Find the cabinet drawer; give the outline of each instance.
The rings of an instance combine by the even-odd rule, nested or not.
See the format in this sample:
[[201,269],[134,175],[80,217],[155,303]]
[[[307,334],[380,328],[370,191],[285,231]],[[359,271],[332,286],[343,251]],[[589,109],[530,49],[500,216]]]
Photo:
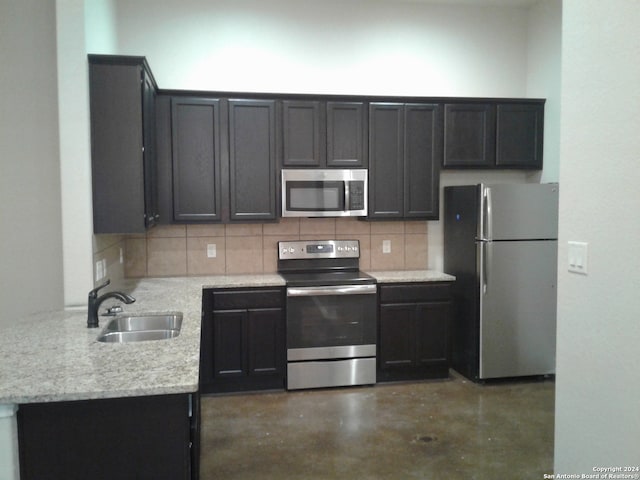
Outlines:
[[258,308],[283,307],[283,289],[276,288],[270,289],[255,289],[213,290],[213,310],[226,310],[239,309]]
[[450,283],[446,282],[440,283],[428,282],[430,283],[384,284],[380,285],[380,303],[403,302],[418,302],[442,300],[448,300],[451,295],[451,288]]

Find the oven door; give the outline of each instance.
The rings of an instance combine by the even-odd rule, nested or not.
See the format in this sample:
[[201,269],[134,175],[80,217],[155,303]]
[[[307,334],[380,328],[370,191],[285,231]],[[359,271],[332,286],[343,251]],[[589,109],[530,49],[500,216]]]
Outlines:
[[287,356],[289,361],[366,357],[373,357],[376,353],[376,316],[377,292],[376,285],[342,285],[338,286],[287,287]]

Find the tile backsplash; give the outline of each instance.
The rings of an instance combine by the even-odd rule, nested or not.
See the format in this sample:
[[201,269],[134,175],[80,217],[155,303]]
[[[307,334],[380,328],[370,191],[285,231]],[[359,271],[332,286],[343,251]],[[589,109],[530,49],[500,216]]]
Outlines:
[[[93,235],[93,274],[94,286],[101,284],[109,277],[111,284],[105,291],[117,289],[125,277],[125,266],[124,261],[125,243],[126,237],[119,235]],[[98,279],[98,273],[102,271],[102,277]],[[99,270],[98,263],[102,263]]]
[[[131,235],[124,238],[125,251],[124,274],[130,278],[165,276],[204,275],[252,273],[268,273],[277,271],[277,241],[287,240],[356,239],[360,241],[361,252],[360,267],[364,270],[407,270],[427,268],[427,221],[372,222],[338,218],[318,219],[302,218],[282,219],[276,223],[254,224],[161,225],[153,228],[145,235]],[[390,245],[390,251],[383,254],[383,243],[386,239]]]

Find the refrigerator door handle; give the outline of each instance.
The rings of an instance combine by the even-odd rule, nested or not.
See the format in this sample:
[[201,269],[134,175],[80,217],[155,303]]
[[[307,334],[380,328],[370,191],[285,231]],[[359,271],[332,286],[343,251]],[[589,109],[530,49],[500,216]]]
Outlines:
[[491,242],[483,242],[483,248],[484,252],[483,257],[483,294],[486,294],[490,281],[489,266],[492,262],[492,246]]
[[484,208],[485,210],[483,226],[485,230],[483,233],[485,237],[482,238],[492,240],[493,238],[493,230],[492,207],[492,202],[491,187],[485,187],[485,195]]

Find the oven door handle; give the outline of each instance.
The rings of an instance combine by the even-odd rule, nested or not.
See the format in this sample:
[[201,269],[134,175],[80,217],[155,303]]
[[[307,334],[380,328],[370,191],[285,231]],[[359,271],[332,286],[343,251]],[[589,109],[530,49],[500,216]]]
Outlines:
[[365,285],[349,285],[327,286],[299,287],[287,287],[287,296],[290,297],[317,296],[366,294],[374,294],[377,292],[377,288],[375,284],[369,284]]

